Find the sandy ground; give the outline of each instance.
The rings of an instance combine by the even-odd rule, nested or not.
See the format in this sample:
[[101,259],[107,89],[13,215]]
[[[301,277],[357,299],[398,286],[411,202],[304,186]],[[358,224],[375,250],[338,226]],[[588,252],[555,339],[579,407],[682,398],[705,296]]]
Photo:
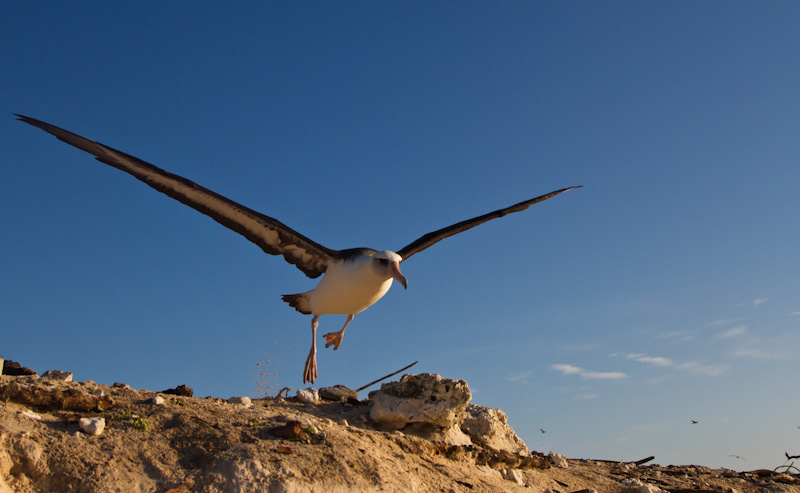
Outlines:
[[[368,419],[369,402],[303,404],[292,398],[271,398],[254,400],[251,407],[218,399],[156,394],[148,391],[98,385],[93,382],[61,382],[34,376],[1,376],[0,381],[0,493],[67,492],[291,492],[382,491],[483,492],[495,491],[576,492],[593,489],[599,493],[614,492],[698,491],[711,492],[800,492],[800,482],[796,477],[763,471],[739,472],[694,466],[641,465],[570,459],[565,467],[556,467],[533,451],[533,459],[523,460],[473,446],[448,447],[399,431],[383,431]],[[97,437],[78,430],[80,417],[103,417],[107,426]],[[164,397],[164,403],[153,403],[157,395]]]

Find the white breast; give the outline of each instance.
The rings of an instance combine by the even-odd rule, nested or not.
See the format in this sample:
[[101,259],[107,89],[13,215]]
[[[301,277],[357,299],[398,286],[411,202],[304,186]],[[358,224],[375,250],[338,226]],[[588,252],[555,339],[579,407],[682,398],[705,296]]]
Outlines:
[[369,257],[363,257],[357,260],[338,262],[329,266],[322,280],[310,293],[310,307],[313,315],[334,314],[354,314],[359,313],[367,308],[384,296],[391,286],[393,280],[386,275],[382,275],[371,264],[373,260]]

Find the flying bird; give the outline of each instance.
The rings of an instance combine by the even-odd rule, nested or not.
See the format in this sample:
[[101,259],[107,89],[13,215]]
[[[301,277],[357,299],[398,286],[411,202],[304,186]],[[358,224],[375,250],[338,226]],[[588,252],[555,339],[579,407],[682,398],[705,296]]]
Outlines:
[[698,424],[698,421],[694,420],[691,420],[691,424]]
[[319,317],[326,314],[348,315],[342,330],[325,334],[326,347],[339,348],[348,325],[356,315],[382,298],[395,280],[407,288],[409,282],[400,269],[400,263],[447,237],[460,233],[493,219],[524,210],[533,205],[580,186],[565,188],[428,233],[397,251],[356,248],[333,250],[317,243],[297,232],[275,219],[257,212],[190,181],[130,155],[55,126],[26,116],[16,115],[19,120],[44,130],[61,140],[96,157],[99,161],[128,173],[151,187],[208,216],[224,226],[240,234],[271,255],[282,255],[285,260],[313,279],[324,276],[312,290],[303,293],[283,295],[282,299],[299,312],[312,315],[312,345],[304,367],[303,380],[313,384],[318,375],[316,356],[316,335]]

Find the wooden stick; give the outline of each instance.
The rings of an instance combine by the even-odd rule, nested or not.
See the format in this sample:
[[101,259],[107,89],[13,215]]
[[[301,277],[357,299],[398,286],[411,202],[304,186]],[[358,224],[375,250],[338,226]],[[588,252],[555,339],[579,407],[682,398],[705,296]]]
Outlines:
[[357,393],[385,379],[395,375],[413,366],[419,362],[415,360],[415,362],[403,368],[376,380],[367,384],[356,390]]

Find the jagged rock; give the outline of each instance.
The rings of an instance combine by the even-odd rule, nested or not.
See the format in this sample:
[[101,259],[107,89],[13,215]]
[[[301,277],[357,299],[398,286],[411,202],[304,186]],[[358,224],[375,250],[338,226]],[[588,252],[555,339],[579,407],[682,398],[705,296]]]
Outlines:
[[467,383],[463,380],[444,379],[440,375],[428,374],[404,375],[399,382],[391,382],[382,385],[380,390],[371,394],[373,403],[369,417],[374,421],[399,429],[410,423],[426,423],[443,428],[448,428],[458,423],[463,419],[467,405],[472,396]]
[[101,417],[85,417],[79,419],[79,426],[81,430],[88,434],[96,436],[100,435],[103,431],[105,426],[105,419]]
[[550,464],[556,467],[565,468],[569,467],[569,465],[566,456],[550,451],[548,455],[546,456]]
[[228,403],[241,405],[246,408],[248,408],[252,407],[252,400],[248,397],[232,397],[228,399]]
[[298,389],[296,395],[298,399],[302,402],[309,404],[319,404],[319,394],[317,390],[312,388],[307,388],[306,390]]
[[502,451],[524,455],[529,455],[526,444],[519,438],[507,422],[507,416],[502,410],[470,404],[466,409],[466,414],[461,424],[461,428],[472,440],[475,444],[484,447],[488,447],[498,451]]
[[182,396],[191,397],[193,396],[193,389],[183,384],[172,389],[168,389],[160,392],[160,393],[165,394]]
[[43,378],[55,380],[59,380],[69,382],[73,381],[73,374],[70,372],[66,372],[58,370],[49,370],[44,373],[40,376]]
[[162,405],[166,403],[165,398],[159,395],[155,395],[151,400],[152,403],[156,405]]
[[504,479],[514,482],[520,485],[524,485],[522,473],[517,469],[503,468],[499,470],[501,474]]
[[288,422],[283,426],[273,428],[267,431],[272,435],[281,438],[290,440],[299,438],[303,433],[302,425],[300,421],[295,421],[293,420]]
[[97,397],[86,394],[80,389],[65,383],[60,384],[55,388],[45,388],[37,384],[28,377],[28,380],[22,379],[16,379],[6,384],[0,384],[0,398],[10,399],[24,404],[52,409],[81,411],[106,410],[114,407],[114,401],[107,397]]
[[114,382],[112,386],[114,388],[128,389],[128,390],[132,388],[127,384],[126,384],[119,382]]
[[336,385],[332,387],[324,387],[319,389],[319,396],[323,399],[337,402],[341,401],[358,400],[358,393],[342,385]]
[[27,367],[23,367],[18,363],[14,361],[10,360],[4,360],[2,371],[3,375],[17,376],[32,375],[38,375],[35,371]]

